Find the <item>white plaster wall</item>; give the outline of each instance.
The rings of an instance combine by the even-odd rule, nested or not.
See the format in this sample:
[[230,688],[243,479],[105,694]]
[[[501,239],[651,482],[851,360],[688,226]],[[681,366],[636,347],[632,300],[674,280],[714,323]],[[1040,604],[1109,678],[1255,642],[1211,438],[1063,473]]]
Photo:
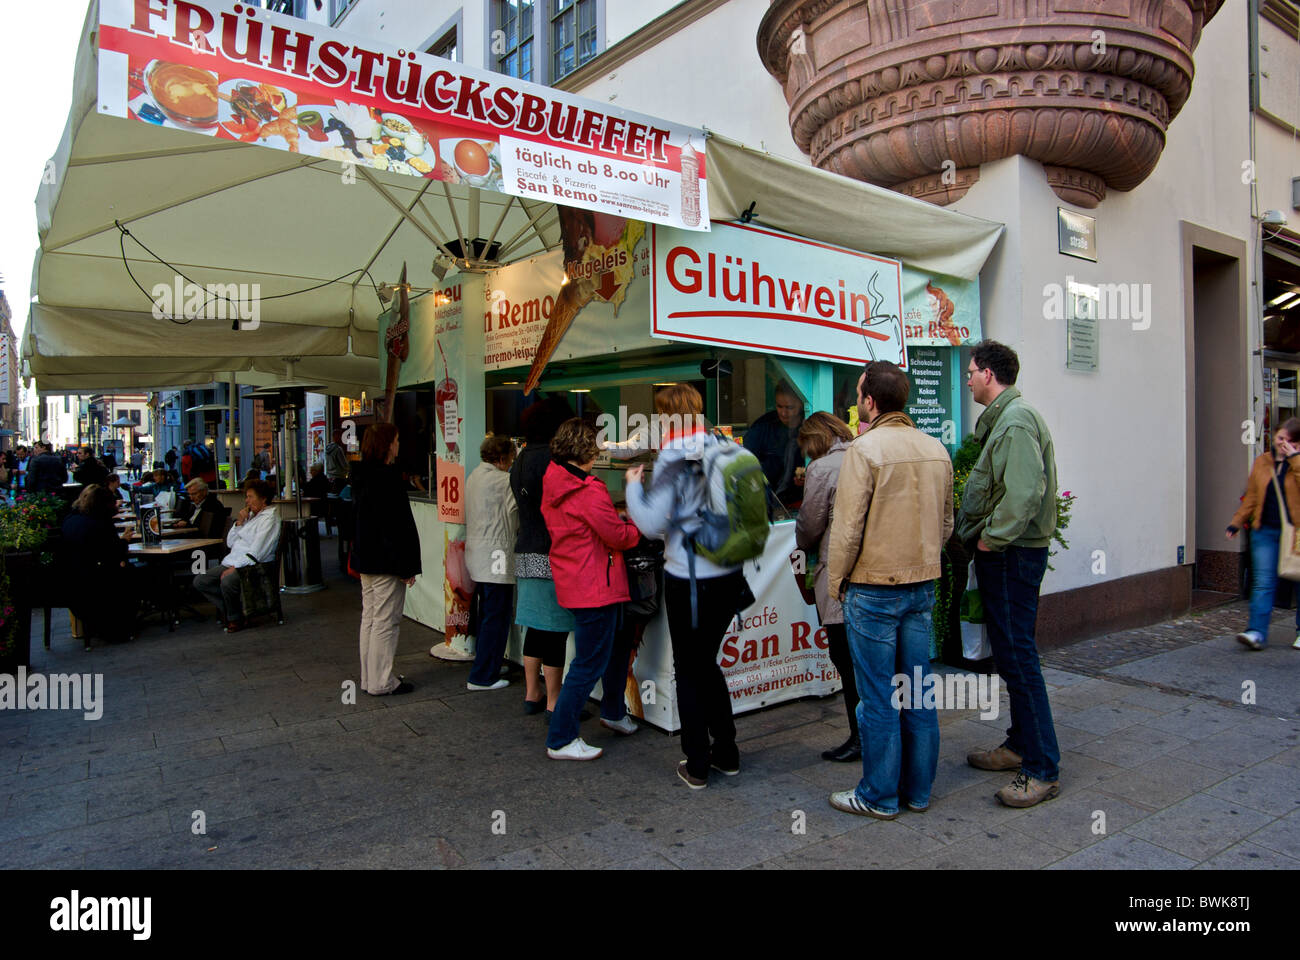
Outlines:
[[462,3],[451,0],[360,0],[337,25],[336,29],[362,37],[376,39],[400,48],[409,49],[410,45],[423,43],[458,13],[462,13],[462,34],[459,40],[461,61],[476,68],[484,66],[486,1],[478,0]]
[[[787,107],[778,81],[767,73],[758,57],[756,37],[760,21],[768,6],[767,0],[731,0],[723,6],[578,91],[582,96],[688,125],[701,126],[789,159],[809,163],[790,136]],[[630,0],[608,0],[610,6],[623,3]]]
[[[1170,127],[1166,148],[1154,173],[1132,192],[1111,191],[1097,209],[1080,211],[1096,218],[1099,259],[1096,264],[1058,254],[1056,208],[1065,205],[1050,191],[1038,163],[1018,157],[983,166],[980,181],[953,208],[1004,222],[1008,230],[981,277],[985,336],[1005,341],[1019,352],[1022,368],[1018,385],[1028,401],[1041,411],[1054,435],[1060,487],[1078,496],[1067,538],[1072,548],[1056,557],[1044,585],[1045,593],[1095,584],[1092,551],[1105,550],[1107,579],[1173,567],[1179,544],[1189,547],[1185,558],[1193,560],[1186,523],[1186,385],[1180,221],[1186,220],[1247,241],[1253,234],[1248,191],[1239,178],[1249,133],[1246,11],[1244,0],[1231,0],[1207,27],[1196,55],[1197,72],[1190,100]],[[1065,370],[1065,322],[1044,319],[1044,286],[1066,283],[1071,274],[1077,282],[1150,284],[1150,329],[1135,330],[1130,320],[1101,321],[1099,371],[1090,374]],[[1243,445],[1240,459],[1243,481],[1253,452]],[[980,410],[967,397],[968,422],[972,427]],[[1224,398],[1238,404],[1247,417],[1250,397]],[[1245,356],[1223,358],[1224,363],[1251,363]],[[1235,504],[1224,503],[1224,524]]]

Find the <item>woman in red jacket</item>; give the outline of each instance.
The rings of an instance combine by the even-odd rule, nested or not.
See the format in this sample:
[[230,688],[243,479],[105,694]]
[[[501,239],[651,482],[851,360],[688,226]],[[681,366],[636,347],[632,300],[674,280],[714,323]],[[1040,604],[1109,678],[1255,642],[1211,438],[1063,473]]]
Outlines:
[[544,474],[541,510],[551,537],[549,555],[558,603],[575,615],[575,652],[551,718],[547,740],[548,757],[559,760],[594,760],[603,752],[588,745],[578,736],[580,711],[607,667],[622,604],[630,599],[622,551],[637,545],[640,535],[636,526],[618,515],[604,483],[589,474],[599,449],[594,429],[576,418],[562,423],[551,442],[552,461]]

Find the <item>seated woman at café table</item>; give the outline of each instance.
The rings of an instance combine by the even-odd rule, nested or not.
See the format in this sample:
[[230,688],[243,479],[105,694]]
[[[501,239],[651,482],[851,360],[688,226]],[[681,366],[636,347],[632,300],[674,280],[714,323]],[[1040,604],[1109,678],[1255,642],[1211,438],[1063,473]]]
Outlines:
[[129,496],[124,488],[122,487],[120,474],[112,473],[108,477],[105,483],[106,488],[114,497],[117,502],[129,501]]
[[208,484],[201,479],[195,478],[185,485],[185,489],[188,499],[178,499],[174,513],[176,518],[196,527],[200,525],[203,513],[212,513],[224,516],[224,509],[217,497],[211,494]]
[[315,463],[310,467],[311,476],[304,486],[303,491],[303,496],[323,499],[327,497],[331,490],[331,485],[324,473],[324,466],[320,463]]
[[177,486],[168,478],[166,469],[159,469],[153,470],[153,477],[151,481],[144,484],[141,489],[143,493],[154,496],[164,492],[176,492]]
[[229,552],[222,560],[220,567],[214,567],[194,578],[193,586],[216,606],[219,619],[224,622],[226,631],[232,633],[244,627],[238,569],[275,559],[280,528],[279,512],[271,505],[272,491],[263,480],[249,481],[245,486],[245,507],[238,515],[227,537]]
[[74,594],[70,610],[85,626],[87,637],[96,636],[111,642],[129,639],[135,616],[133,593],[130,585],[133,570],[128,564],[129,547],[127,541],[118,536],[114,524],[116,500],[105,486],[92,483],[80,493],[62,527],[61,558]]

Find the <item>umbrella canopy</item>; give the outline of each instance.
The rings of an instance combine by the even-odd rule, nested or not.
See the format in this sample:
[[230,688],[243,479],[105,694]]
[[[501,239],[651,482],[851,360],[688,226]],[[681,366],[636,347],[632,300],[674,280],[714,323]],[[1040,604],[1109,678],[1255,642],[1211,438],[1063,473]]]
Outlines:
[[[32,305],[23,344],[23,374],[37,377],[44,391],[143,389],[229,380],[261,387],[291,376],[321,384],[330,393],[352,395],[380,388],[378,318],[385,308],[376,287],[395,281],[405,261],[414,291],[439,288],[450,265],[481,270],[544,253],[561,245],[556,204],[364,166],[344,168],[339,161],[101,114],[100,98],[99,8],[91,4],[76,61],[71,112],[53,163],[54,183],[42,183],[36,200],[40,246],[34,267]],[[754,201],[759,222],[808,237],[895,257],[934,272],[967,278],[976,276],[1003,227],[756,151],[713,134],[706,145],[712,218],[735,219]],[[178,273],[199,286],[221,285],[208,316],[188,321],[158,318],[152,292],[176,284]]]

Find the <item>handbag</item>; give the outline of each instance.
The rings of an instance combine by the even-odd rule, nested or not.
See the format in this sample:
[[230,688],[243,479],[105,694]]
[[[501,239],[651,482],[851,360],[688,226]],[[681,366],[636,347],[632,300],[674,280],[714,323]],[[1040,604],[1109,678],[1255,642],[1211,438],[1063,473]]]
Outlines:
[[663,581],[664,541],[650,540],[642,536],[636,546],[624,552],[623,556],[626,569],[629,588],[629,601],[624,604],[624,613],[635,620],[648,621],[656,615],[660,607]]
[[1288,506],[1284,498],[1282,489],[1275,471],[1272,480],[1278,501],[1281,526],[1277,574],[1281,578],[1293,581],[1300,581],[1300,545],[1297,541],[1297,530],[1291,519]]

